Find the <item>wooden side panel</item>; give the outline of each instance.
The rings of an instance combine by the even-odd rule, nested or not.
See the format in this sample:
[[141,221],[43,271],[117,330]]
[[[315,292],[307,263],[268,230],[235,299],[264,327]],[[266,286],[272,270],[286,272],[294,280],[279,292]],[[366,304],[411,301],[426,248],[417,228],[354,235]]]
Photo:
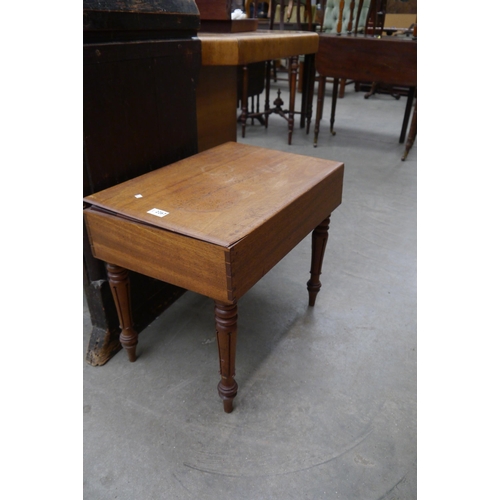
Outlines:
[[318,72],[325,76],[350,79],[362,81],[371,81],[406,86],[417,86],[417,45],[415,41],[394,39],[387,38],[383,39],[368,37],[356,37],[329,35],[320,35],[319,51],[316,56],[316,67]]
[[[249,235],[238,242],[231,248],[230,255],[232,274],[230,300],[237,300],[270,270],[332,212],[341,203],[342,195],[344,167],[342,163],[330,176],[288,206]],[[304,273],[307,277],[309,262],[304,262]]]
[[229,141],[237,141],[236,111],[237,103],[237,66],[202,66],[199,83],[196,94],[198,138],[198,148],[200,152]]
[[178,41],[99,44],[84,45],[84,96],[83,116],[84,126],[85,171],[90,192],[95,192],[197,153],[196,132],[196,81],[201,63],[201,43],[196,40],[180,40]]
[[87,209],[84,214],[93,254],[96,258],[193,291],[227,303],[227,285],[225,255],[225,249],[205,242],[123,219],[110,215]]

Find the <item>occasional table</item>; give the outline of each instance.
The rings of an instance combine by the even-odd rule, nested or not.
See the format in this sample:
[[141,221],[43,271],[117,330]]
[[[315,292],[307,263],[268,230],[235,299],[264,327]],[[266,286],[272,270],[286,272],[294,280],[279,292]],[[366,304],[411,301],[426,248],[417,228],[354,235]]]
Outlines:
[[[320,124],[323,108],[326,77],[334,77],[334,89],[332,99],[332,107],[330,121],[330,130],[333,134],[339,78],[344,78],[359,81],[375,82],[410,87],[400,139],[400,143],[404,142],[407,127],[411,112],[411,108],[417,85],[417,41],[410,38],[378,37],[320,34],[319,47],[316,57],[316,68],[319,75],[318,93],[314,137],[314,146],[317,146]],[[416,113],[414,112],[413,124],[408,142],[402,159],[405,159],[413,143],[416,133]]]
[[[198,33],[202,49],[202,64],[197,91],[198,150],[203,151],[228,141],[237,141],[237,70],[239,65],[245,70],[249,64],[291,57],[305,54],[304,69],[304,80],[301,104],[301,112],[300,126],[309,129],[312,113],[314,86],[314,55],[318,49],[319,35],[314,32],[258,30],[258,31],[238,33]],[[290,92],[288,130],[289,144],[294,130],[295,99],[295,73],[291,80],[293,87]],[[247,97],[243,88],[242,132],[243,136],[247,113],[246,105]],[[266,87],[266,101],[269,97],[269,88]]]
[[313,306],[321,286],[319,278],[328,235],[330,213],[341,203],[343,182],[343,163],[230,142],[86,197],[84,215],[94,257],[106,262],[108,277],[115,301],[121,328],[120,340],[131,361],[135,361],[138,338],[131,315],[128,269],[210,297],[215,300],[215,316],[221,376],[218,388],[226,412],[231,412],[236,394],[235,366],[238,300],[304,238],[312,232],[311,278],[308,282],[309,305]]

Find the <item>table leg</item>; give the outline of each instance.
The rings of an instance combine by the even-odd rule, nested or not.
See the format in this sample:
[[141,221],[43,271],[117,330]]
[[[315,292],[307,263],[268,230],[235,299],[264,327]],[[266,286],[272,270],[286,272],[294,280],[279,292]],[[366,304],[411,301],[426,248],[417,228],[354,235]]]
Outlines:
[[331,114],[330,119],[330,131],[332,135],[336,135],[336,133],[333,129],[335,118],[337,99],[338,95],[339,83],[339,78],[335,78],[334,81],[333,91],[332,98]]
[[242,69],[242,93],[241,97],[242,107],[241,119],[242,123],[242,137],[245,138],[246,126],[247,117],[248,113],[248,68],[245,64]]
[[406,133],[410,116],[413,103],[415,94],[415,87],[410,87],[408,93],[407,101],[405,109],[404,117],[401,131],[400,136],[399,143],[403,143],[405,141]]
[[265,83],[265,105],[264,109],[265,115],[265,128],[268,129],[268,120],[270,109],[270,90],[271,68],[271,64],[273,64],[273,61],[269,60],[264,64],[266,64]]
[[307,284],[309,295],[309,306],[314,306],[315,304],[316,297],[321,287],[320,277],[324,255],[328,238],[328,233],[330,220],[330,216],[315,228],[312,234],[312,250],[311,269],[310,271],[311,277]]
[[301,118],[301,125],[302,129],[306,124],[306,134],[309,134],[312,115],[315,78],[315,54],[307,54],[304,59],[303,86]]
[[130,282],[128,274],[128,270],[107,262],[106,267],[108,279],[114,300],[119,319],[121,331],[119,339],[123,348],[127,351],[128,357],[130,362],[136,361],[136,346],[138,342],[138,335],[134,328],[132,318],[130,294]]
[[291,145],[294,126],[294,112],[295,108],[296,88],[297,73],[298,63],[298,56],[292,56],[290,59],[290,64],[291,68],[290,75],[290,98],[289,103],[288,126],[288,145]]
[[413,114],[407,141],[405,146],[405,150],[403,155],[401,159],[403,161],[406,159],[408,154],[410,150],[413,145],[416,135],[417,131],[417,103],[415,103],[414,112]]
[[317,102],[316,115],[314,141],[314,147],[317,147],[318,136],[319,134],[320,121],[322,116],[324,99],[325,90],[326,82],[326,76],[320,75],[318,85],[318,93]]
[[235,371],[236,348],[237,334],[237,304],[225,304],[221,302],[215,301],[215,318],[219,356],[221,380],[218,385],[218,392],[223,401],[224,409],[225,413],[231,413],[233,408],[233,400],[237,393],[238,385],[234,379]]

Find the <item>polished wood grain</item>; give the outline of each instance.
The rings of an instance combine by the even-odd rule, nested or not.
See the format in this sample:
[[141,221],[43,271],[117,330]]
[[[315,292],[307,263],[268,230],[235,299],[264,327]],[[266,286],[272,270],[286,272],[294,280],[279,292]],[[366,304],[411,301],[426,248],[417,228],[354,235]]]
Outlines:
[[[84,213],[92,250],[95,257],[108,263],[108,271],[116,289],[115,298],[120,315],[125,345],[135,358],[135,339],[127,290],[127,280],[122,268],[132,270],[208,296],[216,301],[215,315],[221,367],[219,390],[226,412],[230,411],[238,388],[234,379],[236,332],[236,305],[239,299],[303,239],[313,231],[311,278],[308,284],[311,306],[321,285],[319,281],[331,212],[342,202],[343,163],[230,142],[89,196],[84,200],[89,206]],[[161,212],[162,218],[150,213],[152,208]]]
[[311,32],[259,30],[256,32],[224,34],[204,33],[199,32],[198,36],[202,44],[202,65],[206,66],[211,65],[240,65],[289,57],[299,54],[311,54],[317,52],[319,45],[319,34]]

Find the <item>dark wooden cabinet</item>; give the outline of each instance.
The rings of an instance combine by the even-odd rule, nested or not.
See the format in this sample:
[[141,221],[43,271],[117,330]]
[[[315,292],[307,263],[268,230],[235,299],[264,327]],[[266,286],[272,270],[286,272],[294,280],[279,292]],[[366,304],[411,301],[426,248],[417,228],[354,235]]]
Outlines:
[[[201,65],[201,43],[196,37],[200,22],[198,9],[194,0],[84,0],[83,19],[83,184],[85,196],[197,153],[196,85]],[[92,322],[92,332],[86,360],[93,365],[104,364],[120,347],[118,338],[119,325],[103,264],[92,256],[87,236],[84,228],[84,288]],[[131,273],[135,321],[139,332],[182,294],[184,290],[138,274]]]

